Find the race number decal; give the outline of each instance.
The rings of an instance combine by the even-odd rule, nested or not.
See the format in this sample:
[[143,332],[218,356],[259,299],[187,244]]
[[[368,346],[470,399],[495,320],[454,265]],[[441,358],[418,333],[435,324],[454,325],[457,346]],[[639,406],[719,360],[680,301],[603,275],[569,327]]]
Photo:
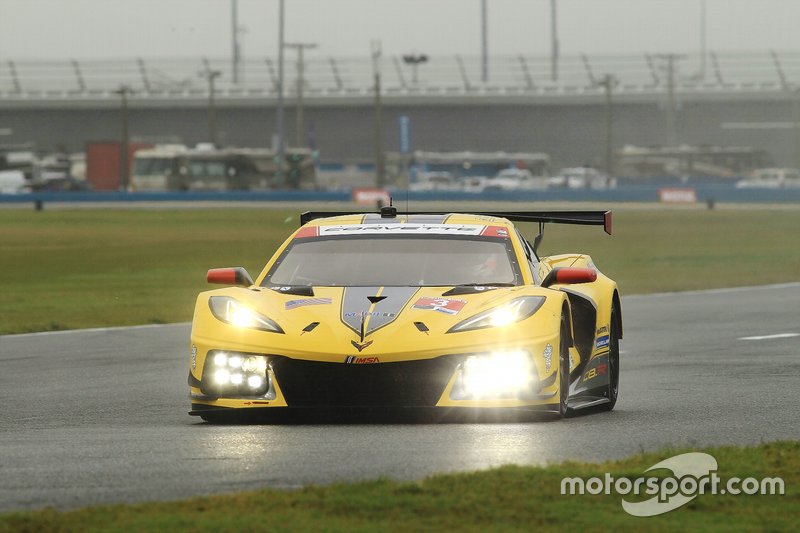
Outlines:
[[467,301],[454,299],[440,298],[422,297],[415,302],[411,307],[414,309],[432,310],[452,315],[456,314],[463,308]]

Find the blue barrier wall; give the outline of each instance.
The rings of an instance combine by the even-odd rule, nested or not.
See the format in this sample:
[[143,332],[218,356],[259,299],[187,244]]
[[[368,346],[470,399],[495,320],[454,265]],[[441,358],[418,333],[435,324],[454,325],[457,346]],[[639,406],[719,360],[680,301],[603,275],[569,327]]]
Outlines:
[[[114,192],[42,192],[10,195],[0,194],[0,203],[67,202],[113,203],[126,202],[295,202],[351,202],[351,191],[312,191],[276,190],[267,191],[136,193]],[[390,190],[397,204],[404,202],[407,196],[409,201],[551,202],[556,201],[597,202],[659,202],[658,187],[646,186],[629,186],[621,188],[604,190],[582,190],[554,189],[543,191],[494,191],[477,194],[456,191],[408,192],[401,190]],[[699,202],[746,203],[800,203],[800,189],[737,189],[732,186],[693,186]]]

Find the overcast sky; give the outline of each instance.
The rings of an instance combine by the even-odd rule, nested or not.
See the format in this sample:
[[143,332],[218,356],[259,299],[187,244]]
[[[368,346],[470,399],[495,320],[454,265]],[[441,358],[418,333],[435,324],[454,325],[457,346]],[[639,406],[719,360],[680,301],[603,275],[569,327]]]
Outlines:
[[[0,59],[170,57],[228,57],[230,53],[231,25],[230,0],[0,0]],[[480,0],[286,0],[286,41],[318,42],[320,49],[315,54],[350,56],[368,55],[370,39],[381,38],[384,54],[418,53],[480,55]],[[703,0],[558,0],[558,22],[562,56],[582,53],[697,52],[700,48],[700,16]],[[708,50],[800,50],[800,0],[706,0]],[[550,0],[488,0],[489,54],[550,55]],[[277,45],[277,0],[239,0],[240,24],[247,29],[242,41],[244,56],[274,55]]]

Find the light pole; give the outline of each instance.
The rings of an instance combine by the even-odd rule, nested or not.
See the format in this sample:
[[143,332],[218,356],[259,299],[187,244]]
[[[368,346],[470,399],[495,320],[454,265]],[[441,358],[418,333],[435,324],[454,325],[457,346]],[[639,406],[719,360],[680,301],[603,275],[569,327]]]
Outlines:
[[374,80],[374,126],[376,187],[383,188],[385,180],[383,158],[383,148],[381,110],[381,78],[380,61],[382,54],[381,42],[378,40],[373,40],[371,44]]
[[488,83],[488,26],[487,19],[488,15],[487,10],[487,0],[481,0],[481,22],[482,48],[482,79],[483,83]]
[[606,154],[605,169],[608,179],[612,179],[614,172],[613,149],[613,118],[612,95],[613,90],[618,84],[616,77],[610,74],[607,74],[596,84],[604,89],[605,95],[605,119],[606,141]]
[[800,169],[800,87],[797,87],[791,90],[792,102],[793,120],[794,138],[794,152],[795,168]]
[[290,49],[295,49],[297,52],[297,84],[296,88],[297,92],[296,111],[296,139],[295,146],[300,147],[305,146],[304,135],[303,97],[304,89],[304,50],[317,48],[319,46],[314,43],[285,43],[284,47]]
[[675,77],[676,61],[683,59],[687,56],[679,54],[660,54],[655,57],[666,61],[667,84],[666,86],[667,92],[666,125],[666,145],[670,147],[675,147],[678,143],[678,137],[676,127],[676,120]]
[[284,0],[279,0],[279,18],[278,45],[278,60],[277,101],[276,117],[277,135],[276,133],[277,153],[276,180],[279,185],[283,185],[283,169],[285,162],[284,129],[284,107],[283,88],[284,66],[284,16],[285,12]]
[[210,142],[216,147],[218,147],[218,140],[216,122],[215,89],[215,82],[216,78],[221,76],[222,72],[218,70],[213,70],[207,67],[205,71],[201,72],[201,76],[205,77],[208,82],[208,115],[209,137]]
[[700,79],[705,81],[706,71],[707,41],[707,9],[706,0],[700,0],[701,4],[701,9],[700,32],[701,30],[700,39],[700,51],[701,55],[700,62]]
[[416,86],[418,83],[418,67],[419,65],[428,61],[428,56],[423,54],[417,55],[413,54],[402,55],[403,62],[408,65],[411,65],[412,69],[412,83]]
[[239,36],[240,29],[238,25],[238,0],[231,0],[232,35],[232,80],[234,84],[239,84],[240,53]]
[[557,0],[551,0],[551,77],[552,81],[558,81],[559,44],[557,32]]
[[114,93],[119,95],[121,99],[121,130],[120,153],[120,189],[124,192],[128,190],[130,178],[129,177],[130,172],[129,165],[129,136],[128,113],[128,95],[133,92],[129,86],[125,85],[121,85]]

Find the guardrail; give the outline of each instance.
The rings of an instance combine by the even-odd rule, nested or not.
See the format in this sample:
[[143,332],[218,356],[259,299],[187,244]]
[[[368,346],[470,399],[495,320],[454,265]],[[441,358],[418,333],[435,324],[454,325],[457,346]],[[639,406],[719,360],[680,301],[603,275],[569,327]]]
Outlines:
[[[661,55],[589,55],[565,56],[560,60],[558,79],[552,80],[549,57],[523,55],[490,57],[489,81],[481,82],[481,58],[476,56],[434,56],[419,64],[406,64],[399,56],[385,56],[380,61],[383,91],[388,96],[416,97],[545,95],[558,96],[600,95],[603,90],[599,83],[607,73],[616,79],[615,92],[625,95],[664,93],[671,78],[676,92],[790,92],[800,86],[800,51],[710,53],[704,62],[699,55],[689,55],[670,61]],[[276,96],[277,79],[275,58],[264,57],[241,62],[237,83],[233,82],[233,66],[231,60],[216,58],[32,61],[0,60],[0,100],[118,100],[117,92],[123,85],[132,90],[130,99],[204,99],[210,93],[207,72],[218,71],[223,74],[215,79],[215,97],[221,100],[272,98]],[[370,96],[373,90],[372,60],[368,57],[326,57],[309,54],[305,61],[303,79],[298,84],[297,71],[290,61],[285,71],[284,90],[291,97],[301,85],[307,98],[337,99]],[[671,63],[673,77],[667,74]]]

